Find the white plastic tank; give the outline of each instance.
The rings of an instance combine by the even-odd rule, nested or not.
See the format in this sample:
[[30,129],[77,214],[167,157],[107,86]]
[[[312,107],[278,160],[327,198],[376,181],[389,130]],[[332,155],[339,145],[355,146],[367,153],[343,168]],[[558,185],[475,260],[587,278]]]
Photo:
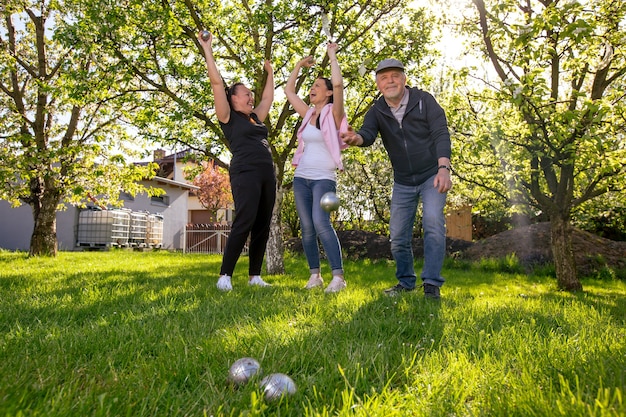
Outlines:
[[77,246],[82,247],[96,247],[127,246],[129,242],[130,211],[122,209],[104,210],[97,208],[91,207],[80,211],[78,219],[77,236]]
[[129,241],[131,246],[136,247],[146,247],[147,233],[147,226],[148,212],[132,212],[130,222],[130,237]]
[[147,218],[147,246],[155,248],[161,248],[163,244],[163,232],[164,216],[161,214],[149,214]]

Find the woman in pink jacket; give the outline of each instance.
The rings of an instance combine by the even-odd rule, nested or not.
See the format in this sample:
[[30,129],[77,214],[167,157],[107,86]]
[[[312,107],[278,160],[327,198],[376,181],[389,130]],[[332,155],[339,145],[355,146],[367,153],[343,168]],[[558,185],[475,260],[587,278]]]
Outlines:
[[347,147],[339,137],[340,131],[346,131],[348,126],[344,109],[343,81],[336,55],[337,43],[328,43],[327,52],[331,66],[331,79],[317,77],[309,92],[310,107],[296,94],[295,85],[301,68],[314,66],[314,60],[310,55],[299,61],[291,73],[285,87],[285,94],[293,108],[303,119],[297,133],[298,145],[292,163],[295,168],[295,174],[293,186],[296,206],[300,221],[303,246],[310,270],[310,278],[305,288],[323,287],[324,283],[320,270],[320,257],[318,243],[318,237],[322,244],[330,265],[333,278],[324,291],[331,294],[342,290],[346,287],[343,271],[341,247],[336,233],[330,221],[330,214],[321,208],[320,199],[326,192],[336,192],[337,170],[343,170],[340,151]]

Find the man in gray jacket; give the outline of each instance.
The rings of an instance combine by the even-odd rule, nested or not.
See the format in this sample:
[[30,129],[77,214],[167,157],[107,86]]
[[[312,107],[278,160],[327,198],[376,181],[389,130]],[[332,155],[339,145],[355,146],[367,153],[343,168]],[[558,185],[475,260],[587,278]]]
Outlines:
[[395,59],[385,59],[379,63],[376,69],[376,85],[382,95],[366,114],[361,129],[357,131],[351,130],[341,135],[344,142],[351,145],[364,147],[372,145],[379,134],[387,151],[393,168],[394,176],[391,205],[390,224],[391,249],[396,265],[396,276],[398,284],[386,290],[386,294],[391,295],[414,290],[416,286],[412,246],[412,233],[419,200],[422,200],[423,216],[422,221],[424,237],[424,265],[421,275],[425,297],[440,299],[440,288],[444,282],[441,271],[445,254],[446,240],[444,209],[447,193],[452,185],[450,173],[451,142],[445,112],[431,94],[418,89],[407,87],[403,64]]

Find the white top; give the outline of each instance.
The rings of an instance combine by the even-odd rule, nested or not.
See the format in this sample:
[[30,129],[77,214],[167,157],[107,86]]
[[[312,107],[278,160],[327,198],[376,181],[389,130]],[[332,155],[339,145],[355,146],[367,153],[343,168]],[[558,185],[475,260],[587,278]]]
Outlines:
[[302,133],[302,139],[304,143],[304,152],[295,171],[295,176],[306,179],[315,180],[327,179],[336,181],[336,167],[332,157],[324,141],[321,130],[312,125],[308,122]]

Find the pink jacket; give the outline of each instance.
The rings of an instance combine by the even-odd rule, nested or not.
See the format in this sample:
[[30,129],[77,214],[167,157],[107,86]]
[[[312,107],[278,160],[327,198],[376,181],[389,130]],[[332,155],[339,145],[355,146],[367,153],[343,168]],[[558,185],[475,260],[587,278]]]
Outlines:
[[[339,134],[348,130],[347,118],[344,114],[339,131],[336,127],[335,121],[332,112],[332,103],[328,103],[323,107],[319,117],[320,123],[320,129],[327,147],[335,163],[338,170],[343,170],[343,165],[341,159],[341,151],[350,146],[341,140]],[[297,166],[304,151],[304,143],[302,139],[302,132],[310,120],[315,109],[311,107],[304,117],[297,133],[298,141],[298,146],[295,152],[292,162],[292,166]]]

